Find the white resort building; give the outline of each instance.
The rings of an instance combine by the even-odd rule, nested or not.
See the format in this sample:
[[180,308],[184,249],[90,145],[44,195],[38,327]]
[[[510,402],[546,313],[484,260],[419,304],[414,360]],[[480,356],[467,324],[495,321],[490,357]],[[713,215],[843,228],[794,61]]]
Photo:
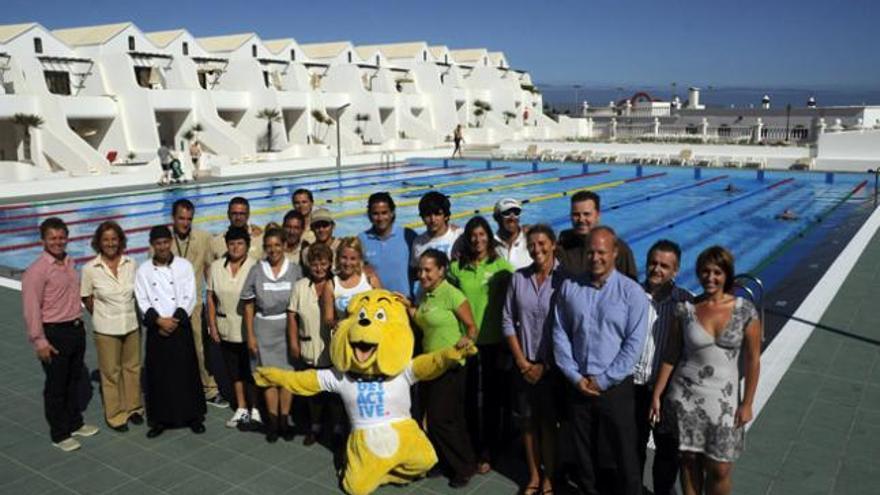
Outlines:
[[232,176],[327,167],[344,155],[346,164],[449,155],[453,130],[461,124],[471,154],[497,158],[623,161],[707,165],[821,168],[862,170],[880,157],[880,107],[770,109],[770,105],[749,110],[707,108],[699,103],[699,91],[693,88],[686,103],[656,101],[641,94],[606,107],[584,108],[580,116],[546,116],[541,95],[528,72],[512,68],[504,54],[483,49],[450,50],[447,46],[418,42],[356,46],[344,41],[301,45],[293,39],[262,40],[255,32],[198,39],[184,29],[145,33],[129,22],[49,31],[37,23],[0,26],[0,185],[40,179],[100,178],[102,186],[143,184],[156,180],[159,147],[168,146],[190,170],[189,145],[198,140],[204,153],[199,176]]

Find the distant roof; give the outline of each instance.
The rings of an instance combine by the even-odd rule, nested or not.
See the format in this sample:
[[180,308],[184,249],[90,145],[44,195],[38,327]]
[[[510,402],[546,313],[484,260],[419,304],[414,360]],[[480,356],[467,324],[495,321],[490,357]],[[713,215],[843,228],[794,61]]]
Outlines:
[[37,23],[25,23],[21,24],[4,25],[0,26],[0,43],[6,43],[34,27],[37,26]]
[[264,40],[263,44],[272,54],[277,54],[283,50],[290,45],[295,43],[295,40],[292,38],[282,38],[284,39],[268,40]]
[[507,61],[505,56],[504,56],[503,52],[489,52],[489,56],[491,63],[495,66],[500,66],[502,59],[505,63],[507,66]]
[[313,59],[322,59],[333,58],[339,55],[343,51],[350,46],[350,42],[343,41],[341,42],[302,44],[300,46],[307,56]]
[[80,46],[104,44],[127,28],[131,26],[131,22],[119,23],[57,30],[51,31],[54,35],[70,46]]
[[156,32],[146,33],[146,37],[156,46],[162,48],[166,47],[173,41],[186,32],[184,29],[175,29],[177,30],[172,30]]
[[419,57],[424,49],[427,48],[426,42],[411,42],[390,44],[364,45],[357,47],[358,52],[360,55],[362,50],[369,54],[377,50],[381,52],[386,58],[412,58]]
[[244,33],[229,35],[210,37],[196,38],[200,45],[208,52],[230,52],[235,50],[242,46],[247,41],[256,36],[256,33]]
[[486,49],[478,48],[480,49],[471,49],[451,50],[450,54],[456,63],[473,63],[477,62],[482,63],[483,57],[489,55]]
[[442,45],[436,45],[434,46],[430,46],[429,49],[434,57],[439,59],[445,54],[449,52],[448,46]]

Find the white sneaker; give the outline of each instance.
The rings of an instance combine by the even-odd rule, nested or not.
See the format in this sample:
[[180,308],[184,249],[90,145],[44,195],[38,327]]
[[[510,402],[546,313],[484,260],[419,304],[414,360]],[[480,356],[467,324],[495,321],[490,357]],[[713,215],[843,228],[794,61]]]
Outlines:
[[255,424],[259,424],[258,425],[263,423],[261,417],[259,410],[256,408],[252,408],[250,411],[250,421]]
[[85,437],[89,437],[93,436],[99,432],[99,428],[92,425],[84,424],[77,430],[71,433],[74,436]]
[[80,449],[81,445],[77,440],[69,436],[68,438],[60,442],[52,443],[53,446],[65,452],[70,452]]
[[232,418],[226,422],[226,427],[231,428],[235,428],[241,423],[247,423],[250,418],[247,409],[243,408],[237,408]]

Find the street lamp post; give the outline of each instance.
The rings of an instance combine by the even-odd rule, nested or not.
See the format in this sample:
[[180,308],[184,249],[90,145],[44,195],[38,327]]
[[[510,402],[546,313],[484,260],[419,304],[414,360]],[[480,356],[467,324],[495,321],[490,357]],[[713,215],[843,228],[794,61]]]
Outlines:
[[575,92],[575,105],[573,110],[572,115],[576,115],[576,114],[579,110],[581,106],[579,95],[579,91],[582,85],[576,84],[573,87],[573,88]]
[[336,166],[337,172],[341,172],[341,159],[342,155],[341,140],[341,131],[340,118],[342,113],[345,109],[351,105],[351,103],[347,103],[339,107],[335,110],[336,130],[337,152],[336,162]]

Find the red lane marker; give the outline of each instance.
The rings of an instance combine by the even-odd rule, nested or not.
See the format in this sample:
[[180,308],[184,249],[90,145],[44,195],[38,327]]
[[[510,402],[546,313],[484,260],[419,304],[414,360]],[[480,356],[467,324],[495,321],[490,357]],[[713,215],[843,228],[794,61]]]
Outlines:
[[868,182],[869,181],[865,180],[857,185],[849,194],[849,196],[850,196],[854,195],[867,186]]
[[[118,214],[109,216],[81,219],[77,220],[65,221],[68,226],[85,223],[95,223],[110,220],[116,220],[127,216],[124,214]],[[13,228],[0,229],[0,234],[22,232],[31,230],[35,231],[39,230],[39,226],[25,226]]]
[[[0,252],[36,247],[42,245],[41,241],[36,241],[34,242],[22,243],[4,246],[0,246]],[[146,231],[152,228],[155,225],[150,225],[148,226],[143,226],[123,230],[126,234]],[[90,239],[94,236],[91,234],[86,235],[72,236],[68,238],[68,242],[80,241],[81,240]]]
[[[504,175],[505,178],[509,178],[527,175],[546,173],[552,172],[558,170],[558,168],[550,168],[546,169],[531,171],[520,172],[507,174]],[[493,168],[496,169],[498,168]]]
[[625,183],[631,183],[649,179],[667,175],[666,171],[665,172],[657,173],[629,179],[624,180]]
[[776,188],[788,183],[792,182],[796,179],[792,178],[788,178],[778,182],[772,185],[767,188],[768,190]]
[[610,170],[600,170],[602,171],[584,173],[566,176],[559,177],[559,181],[571,179],[575,178],[595,176],[605,174],[610,172]]

